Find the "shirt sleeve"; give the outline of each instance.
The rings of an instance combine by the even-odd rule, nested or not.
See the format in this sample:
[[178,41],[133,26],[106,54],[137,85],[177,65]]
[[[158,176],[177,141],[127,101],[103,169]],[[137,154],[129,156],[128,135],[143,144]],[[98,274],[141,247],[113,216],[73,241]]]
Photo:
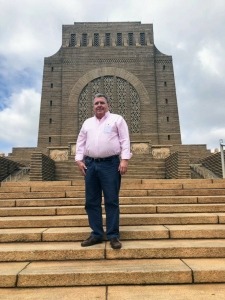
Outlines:
[[84,154],[86,142],[87,135],[85,130],[84,127],[84,123],[79,133],[76,144],[76,150],[75,161],[82,161],[84,157]]
[[132,154],[130,150],[130,140],[128,126],[126,122],[123,117],[120,117],[118,120],[117,124],[118,130],[119,139],[121,150],[121,159],[130,159],[132,156]]

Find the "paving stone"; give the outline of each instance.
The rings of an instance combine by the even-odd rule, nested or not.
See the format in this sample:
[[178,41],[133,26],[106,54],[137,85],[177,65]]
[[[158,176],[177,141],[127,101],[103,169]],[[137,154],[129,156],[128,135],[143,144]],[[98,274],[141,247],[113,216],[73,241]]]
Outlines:
[[225,213],[218,213],[219,221],[219,223],[225,223]]
[[67,226],[65,227],[78,226],[88,226],[87,216],[74,215],[72,216],[34,216],[8,217],[0,218],[0,228],[26,228],[31,227],[29,228],[46,227],[60,227]]
[[193,273],[193,277],[194,283],[224,283],[225,281],[225,262],[224,258],[215,258],[207,259],[201,258],[203,259],[185,259],[183,260],[191,269]]
[[10,288],[6,289],[0,288],[0,300],[106,300],[106,287],[62,287],[60,288],[56,287],[54,288]]
[[141,190],[121,190],[120,193],[120,197],[131,197],[129,196],[135,197],[146,196],[148,195],[148,191],[147,190],[143,190],[139,189]]
[[[180,184],[187,183],[198,183],[196,184],[205,183],[211,183],[215,180],[211,179],[197,179],[187,178],[183,179],[179,178],[181,179],[169,179],[169,182],[172,183],[182,183]],[[142,179],[142,183],[168,183],[168,179]]]
[[218,223],[218,218],[217,214],[208,213],[183,213],[177,214],[173,213],[175,214],[140,214],[136,215],[126,214],[121,215],[121,222],[120,220],[121,225],[154,225],[179,224],[202,224],[207,223],[205,224],[214,223]]
[[104,265],[101,261],[92,261],[51,262],[42,262],[32,263],[19,274],[18,279],[18,287],[70,286],[85,285],[100,285],[121,284],[153,284],[158,283],[162,284],[175,283],[191,283],[192,281],[191,270],[181,261],[177,259],[169,260],[158,260],[154,259],[148,260],[142,259],[140,260],[120,260],[112,262],[113,261],[104,261]]
[[43,241],[80,241],[86,239],[90,235],[91,231],[89,227],[68,227],[64,228],[63,227],[59,228],[51,228],[46,230],[43,234]]
[[118,251],[114,251],[107,242],[106,251],[106,259],[123,259],[146,258],[168,258],[203,257],[225,257],[225,240],[221,239],[222,240],[205,240],[179,240],[179,242],[176,240],[167,239],[163,240],[159,240],[145,241],[141,240],[137,241],[122,241],[122,248]]
[[0,199],[11,199],[18,198],[16,199],[33,198],[46,198],[50,197],[54,198],[54,197],[58,198],[62,198],[65,197],[65,192],[28,192],[30,193],[24,192],[20,192],[22,193],[0,193]]
[[45,228],[21,228],[19,229],[0,229],[0,241],[1,243],[8,242],[22,242],[41,241],[42,239],[42,233],[47,229]]
[[198,196],[198,203],[224,203],[225,201],[225,196],[221,195],[222,196],[217,196],[213,195],[215,196]]
[[84,205],[82,206],[74,206],[64,207],[60,207],[56,208],[56,214],[59,215],[86,215],[86,211],[85,210]]
[[[161,239],[169,238],[169,231],[163,226],[121,226],[120,231],[120,235],[122,240],[143,239],[158,239],[163,238]],[[85,239],[90,235],[90,227],[68,227],[66,228],[55,228],[47,229],[43,234],[43,241],[77,241]]]
[[145,300],[214,300],[225,300],[225,284],[200,284],[190,285],[183,284],[185,285],[171,285],[149,286],[108,286],[108,296],[107,300],[138,300],[136,299]]
[[21,199],[15,200],[16,202],[16,206],[19,207],[25,207],[38,206],[36,207],[43,206],[64,206],[69,205],[67,206],[74,205],[84,205],[85,200],[83,199],[85,198],[56,198],[50,199],[47,198],[43,199]]
[[84,183],[83,185],[70,186],[64,185],[66,186],[37,186],[31,187],[31,192],[46,192],[65,191],[84,191],[85,189]]
[[16,193],[20,192],[18,193],[25,192],[30,192],[30,188],[29,186],[27,187],[13,187],[9,186],[7,187],[1,186],[0,189],[0,193]]
[[121,189],[125,190],[128,189],[137,189],[135,190],[144,189],[160,189],[158,190],[165,189],[182,189],[183,187],[184,186],[180,183],[175,182],[171,183],[158,181],[156,182],[152,182],[134,183],[123,183],[122,181]]
[[181,197],[179,196],[163,196],[159,197],[155,196],[156,197],[148,196],[144,197],[140,196],[138,197],[120,197],[120,203],[123,204],[140,204],[138,203],[147,204],[168,204],[173,203],[171,204],[179,203],[177,204],[188,203],[196,203],[197,205],[197,196],[190,196],[192,197],[186,196]]
[[49,216],[52,215],[56,215],[56,210],[53,206],[53,208],[34,208],[36,207],[30,208],[21,208],[15,207],[17,208],[0,208],[0,217],[19,216],[41,216],[45,215]]
[[15,207],[16,205],[16,200],[7,200],[3,199],[5,200],[0,200],[0,207]]
[[221,238],[219,239],[225,238],[225,225],[221,224],[206,224],[204,225],[167,225],[166,228],[168,228],[170,234],[170,238],[177,239],[183,239],[185,238],[190,239],[197,238],[204,239]]
[[198,189],[202,188],[207,189],[217,189],[215,188],[221,189],[225,189],[225,182],[222,180],[218,181],[217,181],[209,183],[204,181],[198,183],[198,182],[189,183],[185,183],[184,181],[183,186],[183,188],[186,189],[193,189],[198,188]]
[[120,228],[120,232],[121,240],[132,240],[151,239],[149,240],[156,239],[165,239],[169,238],[169,231],[164,226],[158,225],[147,225],[143,225],[141,226],[121,226]]
[[6,263],[0,262],[0,287],[12,287],[16,286],[17,280],[17,274],[27,266],[29,264],[26,262],[16,263],[12,262]]
[[34,242],[32,243],[16,243],[18,244],[10,243],[2,243],[0,249],[0,261],[21,261],[56,260],[93,259],[103,259],[105,256],[105,244],[103,243],[95,245],[91,247],[81,247],[79,243],[63,243],[53,243]]
[[[218,223],[218,218],[217,214],[209,213],[200,213],[196,214],[192,213],[177,214],[121,214],[120,222],[121,226],[124,225],[159,225],[180,224],[178,225],[187,224],[201,224]],[[5,217],[0,219],[0,228],[25,227],[60,227],[67,226],[65,227],[78,226],[88,226],[88,221],[86,215],[74,215],[70,216],[64,215],[66,216],[28,216],[24,217],[20,216],[16,217]],[[103,218],[105,223],[105,216],[104,218]]]
[[160,213],[179,213],[184,212],[182,213],[195,212],[201,212],[205,213],[212,212],[225,212],[225,204],[209,204],[205,205],[201,204],[193,204],[185,205],[183,204],[175,205],[169,204],[171,205],[157,205],[157,212]]
[[197,189],[190,189],[170,190],[150,190],[149,188],[147,195],[150,196],[215,196],[224,195],[225,192],[224,189],[199,189],[195,188]]
[[1,185],[3,187],[28,187],[26,186],[32,187],[36,187],[34,186],[41,187],[39,186],[43,187],[48,186],[48,187],[55,186],[71,186],[71,181],[13,181],[15,182],[11,181],[13,182],[2,182]]

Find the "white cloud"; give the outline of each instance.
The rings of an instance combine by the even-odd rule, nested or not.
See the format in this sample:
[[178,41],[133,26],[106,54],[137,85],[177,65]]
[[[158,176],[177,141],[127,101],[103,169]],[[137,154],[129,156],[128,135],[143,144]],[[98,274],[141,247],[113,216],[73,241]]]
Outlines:
[[24,146],[24,147],[31,146],[37,146],[37,137],[39,120],[40,102],[40,94],[32,89],[24,89],[18,94],[13,94],[8,100],[8,107],[1,111],[0,112],[0,152],[5,152],[4,145],[11,143],[15,146],[19,147]]
[[225,31],[224,27],[225,11],[225,0],[219,0],[130,0],[81,0],[31,0],[0,0],[0,25],[2,29],[0,33],[0,96],[0,104],[4,102],[7,106],[0,114],[0,148],[4,143],[13,146],[36,146],[42,74],[45,57],[55,54],[61,47],[62,25],[73,24],[74,22],[139,21],[143,23],[153,23],[155,45],[160,51],[173,57],[175,77],[183,143],[188,144],[203,143],[215,148],[220,138],[225,138],[225,124],[223,111],[225,90],[224,80],[225,74]]
[[198,58],[204,71],[208,72],[210,75],[210,72],[212,76],[216,75],[221,77],[223,74],[225,65],[224,60],[222,56],[224,51],[221,46],[221,44],[217,42],[216,44],[212,43],[204,45],[202,49],[201,48],[197,54]]

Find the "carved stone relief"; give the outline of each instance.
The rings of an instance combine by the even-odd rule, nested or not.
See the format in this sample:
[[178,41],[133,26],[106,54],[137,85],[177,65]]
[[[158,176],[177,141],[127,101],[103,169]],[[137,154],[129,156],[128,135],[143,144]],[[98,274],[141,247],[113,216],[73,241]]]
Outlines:
[[58,149],[53,149],[55,150],[50,150],[50,158],[54,160],[55,161],[64,161],[68,160],[68,151],[67,149],[63,150],[65,149],[62,150]]
[[168,157],[170,154],[170,149],[168,148],[153,148],[152,151],[153,158],[159,159]]
[[134,154],[149,154],[149,143],[132,143],[131,146],[131,152]]

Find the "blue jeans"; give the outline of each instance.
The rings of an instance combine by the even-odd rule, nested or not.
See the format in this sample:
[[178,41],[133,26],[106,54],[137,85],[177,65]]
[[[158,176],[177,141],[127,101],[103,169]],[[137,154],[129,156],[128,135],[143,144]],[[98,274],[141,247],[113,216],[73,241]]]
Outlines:
[[119,237],[119,193],[120,189],[121,177],[120,173],[118,169],[120,161],[118,156],[113,156],[107,160],[101,161],[97,161],[87,157],[85,159],[85,163],[87,168],[86,172],[85,181],[85,188],[86,200],[85,207],[88,217],[89,225],[92,230],[91,235],[102,240],[104,236],[102,213],[102,191],[104,196],[104,202],[106,214],[106,236],[108,240],[114,237]]

